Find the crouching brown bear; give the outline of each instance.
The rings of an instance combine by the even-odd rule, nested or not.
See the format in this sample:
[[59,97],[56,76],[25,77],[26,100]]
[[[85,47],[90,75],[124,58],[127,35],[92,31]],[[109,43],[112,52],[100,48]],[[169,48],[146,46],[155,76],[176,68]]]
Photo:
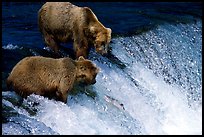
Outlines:
[[111,38],[111,29],[103,26],[99,21],[95,15],[90,8],[86,7],[79,7],[72,4],[68,2],[46,2],[41,8],[38,12],[38,21],[39,29],[43,36],[46,45],[51,48],[54,52],[59,54],[59,44],[63,42],[64,44],[70,40],[74,41],[73,42],[73,48],[75,53],[75,57],[83,56],[84,58],[88,57],[90,47],[95,47],[95,51],[103,55],[108,53],[108,46],[110,42]]
[[32,93],[50,98],[53,98],[57,100],[61,101],[65,103],[67,102],[67,98],[68,92],[72,89],[74,84],[79,83],[83,83],[81,84],[88,85],[95,84],[96,80],[96,76],[99,71],[95,64],[94,64],[89,60],[85,59],[81,56],[78,60],[73,60],[69,58],[61,58],[57,59],[49,58],[38,56],[31,57],[27,57],[23,59],[18,63],[16,65],[11,72],[7,80],[7,86],[10,87],[12,86],[15,92],[21,96],[25,98]]

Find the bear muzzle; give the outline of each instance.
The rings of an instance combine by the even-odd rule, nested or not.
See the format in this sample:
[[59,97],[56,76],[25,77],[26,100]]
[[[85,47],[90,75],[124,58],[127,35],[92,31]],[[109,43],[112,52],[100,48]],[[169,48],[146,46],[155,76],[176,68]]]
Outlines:
[[96,48],[97,53],[98,53],[104,56],[108,53],[108,45],[106,44],[107,45],[102,45],[98,48]]
[[92,80],[91,84],[95,84],[96,82],[95,78],[94,80]]
[[92,85],[96,83],[96,80],[94,79],[92,80],[81,81],[79,84],[82,86],[85,86]]

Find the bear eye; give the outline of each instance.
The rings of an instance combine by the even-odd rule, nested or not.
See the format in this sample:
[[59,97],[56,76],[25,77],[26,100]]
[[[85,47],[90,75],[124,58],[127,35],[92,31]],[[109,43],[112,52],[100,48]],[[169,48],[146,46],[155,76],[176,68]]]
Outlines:
[[87,76],[85,75],[81,75],[81,78],[85,78]]
[[83,71],[87,70],[86,69],[86,68],[82,66],[79,68]]
[[101,41],[101,45],[105,45],[105,44],[104,40],[102,43]]

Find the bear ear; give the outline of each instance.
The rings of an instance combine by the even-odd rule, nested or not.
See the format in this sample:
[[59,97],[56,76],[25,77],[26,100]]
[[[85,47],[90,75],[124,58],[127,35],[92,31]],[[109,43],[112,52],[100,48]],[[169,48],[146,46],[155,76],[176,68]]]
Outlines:
[[78,59],[78,61],[82,61],[86,59],[82,56],[81,55]]
[[87,28],[89,27],[85,27],[84,30],[85,35],[89,37],[96,37],[96,31],[95,27],[91,26],[92,27]]
[[91,26],[89,29],[92,34],[95,34],[96,32],[96,31],[95,27]]

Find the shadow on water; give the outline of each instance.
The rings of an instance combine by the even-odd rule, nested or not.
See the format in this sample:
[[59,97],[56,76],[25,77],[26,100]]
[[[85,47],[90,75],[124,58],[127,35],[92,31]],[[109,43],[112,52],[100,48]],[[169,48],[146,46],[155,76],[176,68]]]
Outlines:
[[111,53],[111,49],[112,51],[111,47],[110,50],[109,50],[107,55],[105,56],[109,61],[110,62],[113,64],[115,64],[118,68],[123,69],[127,66],[124,64],[124,63]]

